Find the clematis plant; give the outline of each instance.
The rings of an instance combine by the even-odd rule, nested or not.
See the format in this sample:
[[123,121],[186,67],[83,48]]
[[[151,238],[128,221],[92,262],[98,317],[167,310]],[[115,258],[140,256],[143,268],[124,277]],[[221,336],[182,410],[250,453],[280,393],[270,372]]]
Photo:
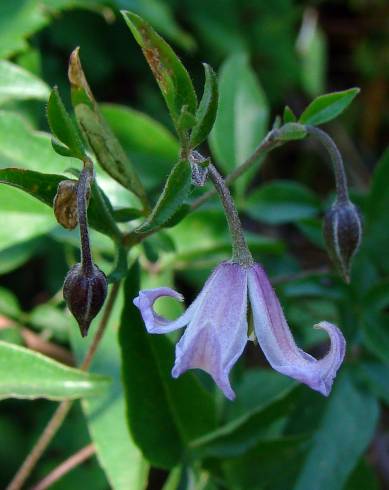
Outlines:
[[242,353],[248,340],[248,310],[251,309],[253,319],[255,335],[264,354],[272,367],[279,372],[293,378],[326,396],[330,393],[333,380],[345,356],[345,340],[340,330],[334,325],[325,321],[318,323],[315,328],[325,329],[330,338],[330,347],[328,352],[320,361],[298,348],[290,331],[278,299],[262,266],[254,262],[245,240],[238,214],[228,189],[215,167],[210,163],[208,174],[211,178],[220,196],[223,203],[233,242],[233,254],[231,260],[220,264],[211,275],[200,294],[183,314],[174,321],[169,321],[156,313],[153,307],[157,299],[166,295],[183,301],[182,295],[169,288],[158,288],[141,291],[133,302],[140,311],[149,333],[167,333],[187,325],[186,330],[176,347],[176,358],[172,373],[172,377],[177,377],[189,369],[199,368],[209,373],[228,399],[233,400],[235,396],[229,380],[229,372]]

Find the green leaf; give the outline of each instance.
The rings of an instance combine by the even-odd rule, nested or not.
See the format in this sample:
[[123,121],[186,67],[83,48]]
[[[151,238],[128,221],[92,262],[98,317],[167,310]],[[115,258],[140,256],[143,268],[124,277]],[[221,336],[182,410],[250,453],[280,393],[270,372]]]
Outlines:
[[87,373],[68,367],[38,353],[22,347],[0,341],[0,399],[9,398],[36,399],[41,397],[53,400],[74,399],[101,394],[109,387],[110,379],[106,377]]
[[365,458],[361,458],[361,459],[358,465],[350,476],[345,487],[345,490],[380,490],[381,485],[375,472],[375,467],[372,466],[365,461]]
[[0,250],[9,248],[22,241],[31,239],[38,236],[46,233],[55,226],[55,221],[52,210],[44,206],[40,203],[30,196],[17,189],[12,189],[0,184],[0,200],[1,204],[0,215],[1,226],[0,227]]
[[327,403],[318,429],[314,435],[313,442],[293,490],[341,490],[350,474],[355,467],[360,457],[368,446],[376,428],[379,414],[379,409],[376,399],[365,392],[359,390],[354,384],[349,374],[345,373],[337,379]]
[[79,166],[79,160],[65,159],[54,152],[51,143],[51,135],[44,132],[34,130],[20,115],[8,111],[0,110],[0,152],[1,162],[0,167],[16,166],[33,170],[52,173],[60,172],[64,169],[64,165],[70,165]]
[[52,144],[53,150],[59,155],[66,157],[72,157],[74,156],[72,150],[71,150],[60,142],[54,138],[53,138],[51,142]]
[[296,393],[293,389],[295,385],[291,384],[283,390],[276,393],[274,397],[269,397],[266,402],[257,406],[219,428],[192,442],[190,447],[201,457],[217,457],[222,458],[236,456],[244,453],[256,445],[263,436],[271,423],[288,414],[295,402],[296,397]]
[[86,158],[85,150],[77,129],[73,121],[67,112],[59,94],[57,87],[54,87],[50,95],[47,108],[47,115],[50,128],[53,133],[58,139],[61,142],[69,148],[72,153],[68,156],[73,156],[82,160]]
[[357,380],[375,396],[381,399],[387,404],[389,404],[389,368],[387,364],[368,362],[360,362],[355,368],[354,374]]
[[127,208],[118,208],[113,210],[113,216],[116,222],[128,222],[142,217],[144,215],[143,214],[139,209],[126,207]]
[[[26,49],[28,46],[27,40],[32,34],[41,29],[50,22],[50,14],[66,8],[75,7],[75,0],[46,0],[36,1],[16,0],[11,4],[7,1],[0,1],[0,58],[6,58],[16,54],[18,52]],[[91,7],[91,0],[77,0],[77,6]]]
[[285,106],[283,114],[283,122],[284,124],[288,123],[292,123],[297,121],[297,118],[292,110],[289,106]]
[[60,342],[68,342],[69,338],[69,319],[64,310],[57,307],[49,303],[43,303],[36,306],[26,317],[25,321],[43,334],[44,338],[50,340],[54,339]]
[[204,141],[210,132],[214,124],[216,116],[218,103],[218,88],[216,75],[211,66],[205,63],[203,64],[205,71],[205,81],[203,95],[196,113],[196,125],[193,127],[190,138],[190,144],[191,148],[194,148]]
[[345,91],[335,92],[319,96],[311,102],[300,117],[298,121],[302,124],[317,125],[325,123],[337,117],[349,106],[356,95],[360,92],[360,88],[352,88]]
[[170,376],[174,361],[174,348],[167,336],[148,334],[138,310],[133,304],[133,299],[139,292],[139,269],[137,263],[128,273],[124,289],[124,304],[119,335],[122,352],[123,369],[122,374],[125,387],[129,428],[135,441],[151,464],[158,467],[171,468],[180,462],[190,441],[215,428],[215,406],[211,397],[198,382],[192,373],[188,373],[175,380]]
[[124,106],[109,104],[104,104],[100,107],[104,117],[120,142],[129,158],[140,176],[146,188],[151,189],[155,189],[166,177],[170,171],[173,162],[176,162],[179,154],[179,144],[176,138],[162,125],[147,115]]
[[18,317],[21,313],[21,309],[18,301],[16,297],[7,289],[0,287],[0,314],[13,319]]
[[162,489],[163,490],[177,490],[179,489],[179,485],[182,477],[182,468],[181,466],[177,466],[172,469],[169,474],[167,479],[166,480]]
[[244,415],[251,411],[255,411],[258,407],[265,406],[284,394],[285,390],[289,389],[296,384],[291,378],[285,376],[281,376],[273,370],[262,368],[252,368],[246,370],[243,374],[236,388],[236,398],[233,404],[228,404],[226,413],[229,420],[235,419]]
[[[68,178],[60,175],[49,174],[13,168],[0,169],[0,183],[7,184],[11,186],[16,187],[28,193],[48,206],[52,207],[59,183]],[[88,217],[91,226],[97,230],[113,238],[117,238],[119,232],[113,220],[113,217],[109,218],[110,209],[104,203],[98,194],[99,190],[95,182],[92,187],[92,192],[90,202],[88,208]],[[53,214],[51,214],[51,226],[55,226],[56,222]]]
[[269,119],[269,111],[268,104],[262,89],[250,65],[246,54],[235,54],[228,58],[222,66],[219,77],[219,105],[215,124],[210,136],[211,149],[218,162],[225,171],[230,171],[242,163],[250,156],[261,141],[267,131]]
[[[35,237],[22,242],[23,243],[15,243],[9,246],[0,251],[0,275],[5,274],[17,268],[26,262],[35,255],[41,252],[44,239],[41,237]],[[0,197],[2,197],[2,191],[0,188]],[[4,217],[5,221],[10,218]],[[8,230],[4,231],[8,234]],[[2,215],[1,219],[3,219]]]
[[292,436],[262,441],[253,449],[239,457],[224,460],[222,465],[228,484],[228,488],[232,488],[242,490],[256,490],[263,489],[282,490],[290,488],[290,484],[296,476],[300,464],[306,451],[307,445],[306,436]]
[[283,125],[279,130],[277,138],[280,141],[286,141],[299,140],[304,138],[307,134],[305,127],[298,123],[290,122]]
[[115,263],[113,269],[108,276],[107,279],[109,283],[114,283],[119,281],[126,276],[128,269],[128,250],[119,244],[115,247]]
[[296,221],[315,216],[320,210],[320,204],[319,200],[314,193],[302,185],[292,181],[280,181],[282,180],[269,183],[262,186],[249,195],[246,204],[246,210],[249,215],[258,220],[271,224],[278,224]]
[[147,200],[143,186],[131,162],[128,158],[119,142],[110,128],[104,119],[94,98],[83,71],[79,56],[79,49],[77,48],[71,55],[69,65],[69,80],[71,84],[71,89],[72,101],[77,121],[85,137],[96,156],[101,167],[114,179],[127,189],[131,191],[145,204]]
[[327,46],[325,34],[319,26],[317,20],[317,12],[312,10],[306,9],[304,16],[303,23],[296,45],[296,49],[300,59],[301,68],[300,72],[301,82],[304,89],[310,97],[314,97],[323,92],[326,83],[327,63]]
[[136,230],[143,233],[149,232],[162,226],[180,209],[184,201],[188,197],[191,186],[191,168],[189,162],[185,160],[181,160],[173,168],[167,180],[164,188],[148,219]]
[[363,331],[362,341],[365,347],[380,360],[385,363],[389,363],[389,333],[388,329],[389,321],[387,315],[381,314],[376,314],[368,315],[366,314],[363,319],[362,326],[362,333]]
[[185,110],[194,116],[197,106],[197,99],[190,76],[181,62],[170,46],[162,39],[146,21],[137,15],[131,12],[123,11],[122,14],[135,39],[140,46],[164,97],[173,121],[179,134],[183,128],[179,126],[179,121],[181,113]]
[[[185,49],[192,50],[195,48],[195,40],[186,32],[182,30],[178,22],[174,18],[171,5],[167,4],[162,0],[149,0],[146,2],[131,2],[131,6],[134,10],[134,12],[143,17],[164,35]],[[120,6],[126,3],[122,1],[115,2]]]
[[41,80],[33,74],[17,65],[5,60],[0,60],[0,104],[12,100],[21,100],[30,99],[47,100],[50,90],[46,83]]
[[365,210],[365,230],[363,242],[363,246],[368,252],[369,256],[373,262],[379,266],[379,268],[387,272],[389,271],[389,255],[381,252],[386,249],[386,247],[389,242],[388,210],[389,208],[389,194],[387,191],[387,184],[389,177],[389,146],[376,165],[372,179],[372,183]]
[[[115,490],[144,490],[147,485],[148,473],[148,464],[135,444],[128,431],[126,419],[126,411],[123,387],[121,380],[121,366],[117,330],[122,302],[120,297],[118,297],[103,338],[95,355],[91,367],[91,371],[108,376],[113,380],[109,390],[97,397],[83,400],[82,404],[91,437],[96,448],[97,457],[105,472],[111,488]],[[73,350],[79,362],[83,359],[93,338],[82,339],[75,326],[71,331],[71,342]]]

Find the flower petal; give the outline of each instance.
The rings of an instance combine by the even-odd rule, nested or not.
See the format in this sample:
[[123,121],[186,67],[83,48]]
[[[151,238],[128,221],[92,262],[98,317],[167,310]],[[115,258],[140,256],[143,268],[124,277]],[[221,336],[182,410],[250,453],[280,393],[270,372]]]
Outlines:
[[170,288],[164,287],[140,291],[138,296],[133,300],[134,304],[140,311],[147,330],[150,333],[167,333],[184,326],[189,322],[192,312],[188,309],[178,318],[174,321],[170,321],[156,313],[153,307],[155,301],[161,297],[172,297],[180,301],[183,301],[183,296]]
[[180,301],[183,301],[183,296],[179,293],[170,288],[166,287],[157,288],[140,291],[138,297],[134,298],[133,303],[140,311],[148,332],[151,333],[167,333],[187,325],[193,316],[195,311],[214,281],[217,270],[216,268],[215,270],[207,280],[201,292],[185,312],[174,321],[169,320],[157,314],[153,307],[155,302],[161,297],[172,297]]
[[342,362],[345,354],[345,340],[341,332],[336,326],[326,322],[322,322],[316,326],[325,330],[329,333],[331,343],[329,351],[325,357],[318,360],[298,348],[290,331],[280,304],[264,270],[256,263],[249,273],[248,282],[249,296],[254,318],[254,329],[260,345],[268,361],[274,369],[303,383],[326,396],[330,393],[334,377]]
[[247,270],[237,264],[225,262],[219,265],[215,271],[212,283],[205,288],[206,292],[198,306],[185,332],[176,347],[176,361],[171,375],[177,377],[188,369],[199,368],[209,373],[217,384],[222,390],[227,398],[231,399],[235,397],[228,378],[230,370],[242,353],[247,342]]

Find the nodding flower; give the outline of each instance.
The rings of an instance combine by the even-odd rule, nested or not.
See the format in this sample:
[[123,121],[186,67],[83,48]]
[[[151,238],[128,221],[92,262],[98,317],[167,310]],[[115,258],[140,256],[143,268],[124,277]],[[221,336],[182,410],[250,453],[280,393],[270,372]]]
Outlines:
[[234,399],[235,395],[229,380],[229,372],[242,353],[248,340],[247,311],[251,308],[255,334],[259,344],[270,365],[277,371],[307,385],[326,396],[330,393],[333,381],[345,355],[345,340],[340,330],[334,325],[328,322],[321,322],[314,327],[326,330],[329,336],[331,344],[327,354],[319,360],[304,352],[296,345],[287,323],[278,299],[263,268],[258,264],[242,265],[232,261],[220,263],[207,281],[201,292],[185,312],[174,321],[169,321],[156,313],[153,306],[157,299],[164,296],[173,297],[182,302],[183,296],[170,288],[159,288],[140,291],[134,303],[140,311],[148,332],[156,334],[166,333],[187,326],[186,330],[176,346],[176,358],[172,373],[172,377],[177,377],[189,369],[199,368],[209,373],[228,399]]

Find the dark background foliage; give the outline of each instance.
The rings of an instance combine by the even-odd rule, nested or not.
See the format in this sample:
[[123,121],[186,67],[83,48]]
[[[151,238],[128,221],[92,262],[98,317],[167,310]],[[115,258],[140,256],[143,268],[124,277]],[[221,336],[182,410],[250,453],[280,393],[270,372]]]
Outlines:
[[[300,387],[293,412],[283,423],[282,439],[271,437],[280,433],[274,421],[266,438],[238,456],[207,457],[203,466],[213,477],[209,487],[195,488],[268,489],[332,488],[330,478],[310,487],[307,482],[320,479],[309,462],[321,457],[323,452],[333,453],[338,465],[328,457],[328,471],[339,471],[340,488],[348,490],[389,488],[389,450],[387,405],[389,398],[388,250],[389,238],[389,157],[384,155],[388,135],[389,5],[383,0],[362,0],[302,2],[290,0],[137,0],[95,1],[3,0],[0,6],[0,56],[17,63],[42,78],[50,86],[57,85],[67,104],[71,105],[66,72],[70,51],[79,46],[84,69],[97,101],[125,105],[149,115],[174,132],[165,106],[146,62],[118,12],[122,8],[134,10],[145,17],[170,42],[190,72],[197,90],[201,94],[204,60],[218,70],[229,56],[246,51],[261,88],[269,115],[269,126],[287,104],[299,115],[312,98],[320,94],[359,86],[361,93],[342,117],[325,126],[343,153],[353,197],[365,214],[366,238],[355,262],[351,286],[344,286],[332,271],[323,247],[320,232],[322,213],[329,206],[334,188],[332,172],[324,154],[309,140],[291,143],[271,153],[243,189],[236,186],[234,190],[251,246],[258,260],[264,262],[285,305],[287,316],[301,343],[316,356],[326,351],[322,343],[310,335],[310,325],[324,318],[340,324],[349,340],[348,362],[328,402]],[[28,333],[38,336],[38,348],[46,338],[61,347],[58,351],[49,346],[49,354],[63,361],[72,362],[63,303],[59,292],[69,264],[77,254],[77,241],[58,230],[28,234],[0,249],[0,338],[34,347]],[[211,268],[228,254],[228,238],[224,236],[224,221],[217,204],[213,203],[181,223],[171,234],[144,247],[150,270],[155,252],[162,260],[173,239],[179,252],[156,281],[174,283],[189,299],[194,297]],[[0,406],[0,487],[5,486],[42,429],[55,404],[41,401],[3,400]],[[248,369],[266,365],[252,345],[235,373],[239,401],[227,409],[226,420],[232,420],[261,402],[261,390],[281,390],[279,377],[255,377]],[[90,440],[80,406],[76,405],[33,476],[35,481]],[[53,488],[108,488],[107,480],[95,457],[55,484]],[[7,101],[2,109],[20,114],[38,130],[49,130],[42,101]],[[157,195],[172,164],[168,151],[160,169],[144,170],[151,156],[140,151],[133,158],[153,195]],[[15,128],[0,126],[0,167],[22,162],[2,143]],[[121,128],[120,113],[109,118],[127,150],[132,151],[126,130]],[[161,489],[167,472],[153,468],[147,489]],[[96,237],[96,253],[102,262],[110,265],[113,256]],[[2,201],[0,219],[3,236],[8,222],[2,221],[7,208]],[[313,39],[303,35],[310,25],[316,26]],[[281,179],[299,183],[291,188],[276,183]],[[361,394],[353,384],[360,370],[358,388],[365,386]],[[189,245],[196,239],[200,255]],[[14,297],[20,306],[9,312]],[[211,149],[204,143],[201,150],[208,155]],[[191,488],[184,478],[180,488]],[[270,186],[264,196],[262,184]]]

